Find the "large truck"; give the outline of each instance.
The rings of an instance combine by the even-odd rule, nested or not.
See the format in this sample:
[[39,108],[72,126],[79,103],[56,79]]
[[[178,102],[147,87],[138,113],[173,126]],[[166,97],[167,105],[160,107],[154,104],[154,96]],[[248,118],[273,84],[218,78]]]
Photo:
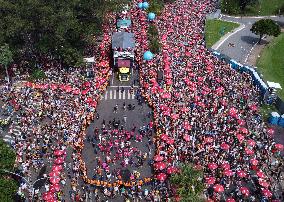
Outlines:
[[133,68],[134,58],[134,51],[135,45],[134,34],[132,33],[121,31],[123,32],[114,32],[112,35],[112,42],[113,62],[113,66],[116,73],[117,71],[119,81],[129,81],[131,73],[131,69]]

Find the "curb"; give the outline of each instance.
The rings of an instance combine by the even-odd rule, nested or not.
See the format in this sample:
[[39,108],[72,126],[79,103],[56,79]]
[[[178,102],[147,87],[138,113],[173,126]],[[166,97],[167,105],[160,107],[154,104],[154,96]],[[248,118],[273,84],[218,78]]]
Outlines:
[[253,18],[257,19],[264,18],[279,18],[284,17],[284,16],[278,16],[274,15],[270,16],[233,16],[222,14],[220,14],[221,18],[222,16],[226,17],[238,19],[243,18]]
[[[229,38],[233,35],[245,28],[245,25],[243,24],[237,23],[241,25],[240,26],[236,28],[222,37],[221,38],[220,40],[215,43],[212,47],[212,49],[218,50],[219,47]],[[231,21],[224,20],[224,21],[231,22]],[[236,23],[235,21],[234,23]]]

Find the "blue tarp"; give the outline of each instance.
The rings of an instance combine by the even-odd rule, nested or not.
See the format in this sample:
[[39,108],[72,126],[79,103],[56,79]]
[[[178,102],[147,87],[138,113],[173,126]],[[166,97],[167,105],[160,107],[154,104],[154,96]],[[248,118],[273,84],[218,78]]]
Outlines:
[[117,21],[117,28],[119,28],[123,26],[127,27],[131,26],[131,20],[127,19],[120,19],[118,20]]

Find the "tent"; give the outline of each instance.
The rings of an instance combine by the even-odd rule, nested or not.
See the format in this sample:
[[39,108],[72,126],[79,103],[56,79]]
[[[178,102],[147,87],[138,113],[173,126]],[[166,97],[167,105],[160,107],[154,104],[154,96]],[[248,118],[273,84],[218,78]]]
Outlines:
[[112,36],[112,49],[120,48],[125,49],[130,48],[134,48],[135,46],[134,34],[133,33],[123,32],[114,32]]
[[117,20],[117,26],[116,24],[117,28],[126,28],[131,26],[131,20],[127,19],[121,19]]

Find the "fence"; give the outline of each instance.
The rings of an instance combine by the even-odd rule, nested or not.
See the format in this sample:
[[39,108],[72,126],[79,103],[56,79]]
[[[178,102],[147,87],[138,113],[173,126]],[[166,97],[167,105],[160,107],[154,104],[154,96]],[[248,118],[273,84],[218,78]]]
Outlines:
[[[255,69],[248,66],[245,66],[237,62],[226,55],[224,54],[222,54],[212,49],[209,49],[215,56],[229,64],[235,70],[241,73],[245,72],[250,74],[251,75],[253,80],[253,84],[257,86],[260,90],[262,96],[264,96],[268,89],[268,87],[265,83],[260,77],[259,75],[255,70]],[[281,113],[279,114],[284,114],[284,103],[277,95],[277,98],[275,104],[276,109]]]

